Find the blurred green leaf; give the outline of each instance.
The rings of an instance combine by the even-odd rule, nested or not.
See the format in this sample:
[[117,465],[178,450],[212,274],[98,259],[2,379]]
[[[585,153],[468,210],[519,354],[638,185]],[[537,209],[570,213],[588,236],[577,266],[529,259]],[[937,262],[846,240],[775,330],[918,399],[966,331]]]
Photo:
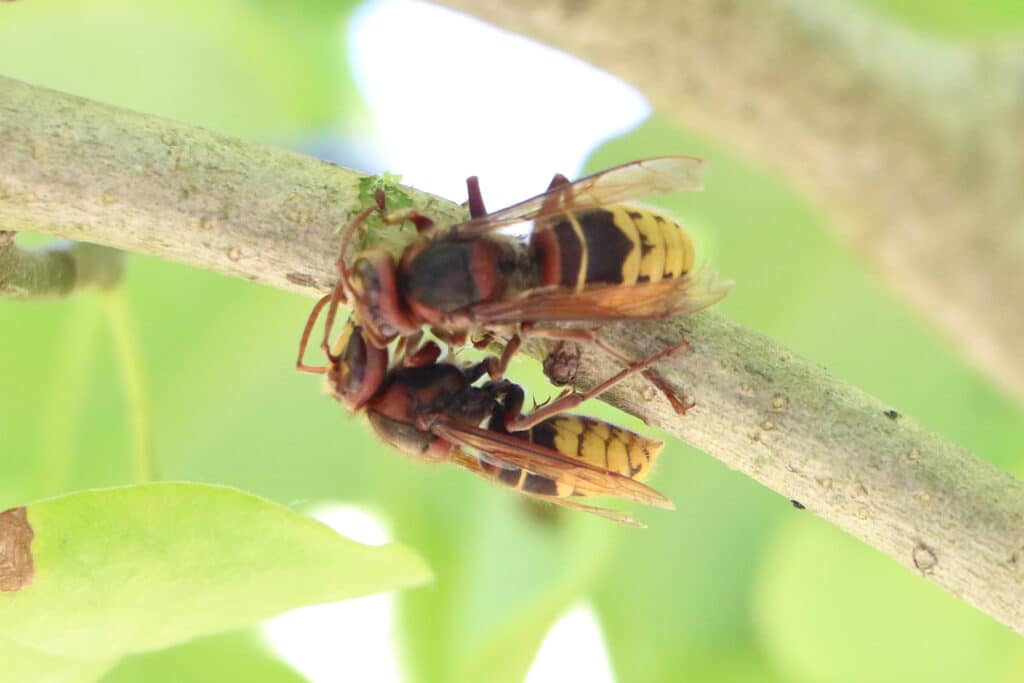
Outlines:
[[624,537],[608,569],[595,584],[595,605],[601,618],[613,665],[621,680],[669,681],[718,679],[698,677],[699,670],[711,659],[730,649],[755,648],[754,634],[747,625],[751,587],[770,532],[781,515],[793,514],[789,502],[697,451],[679,444],[669,443],[654,474],[655,486],[674,500],[678,509],[669,517],[651,521],[651,528]]
[[150,113],[206,125],[224,132],[253,136],[289,137],[324,128],[348,117],[354,122],[365,118],[347,63],[341,29],[354,2],[324,4],[314,12],[306,4],[260,3],[221,0],[212,2],[159,0],[142,5],[124,0],[59,0],[46,3],[19,2],[4,7],[0,30],[0,71],[8,76]]
[[35,534],[32,549],[36,567],[34,581],[19,592],[0,595],[0,634],[3,639],[59,657],[106,661],[126,654],[170,646],[198,636],[247,625],[295,607],[350,598],[419,583],[429,579],[429,571],[418,557],[400,545],[372,548],[351,542],[319,523],[290,510],[236,490],[196,484],[164,483],[78,493],[29,505],[28,518]]
[[912,681],[947,682],[1014,680],[1010,675],[1024,667],[1024,652],[1019,635],[922,578],[820,520],[804,515],[794,518],[772,541],[757,592],[756,626],[760,637],[772,659],[795,680],[822,683],[859,683],[865,681]]
[[546,632],[558,617],[585,593],[602,571],[620,535],[637,530],[620,528],[603,520],[536,505],[511,492],[452,470],[440,469],[433,473],[425,486],[409,491],[413,498],[408,509],[402,510],[395,534],[422,549],[439,580],[428,590],[407,592],[398,596],[405,654],[413,681],[519,681],[524,677]]
[[864,4],[875,9],[880,13],[899,19],[912,26],[947,35],[953,38],[992,38],[1003,37],[1024,31],[1024,5],[1017,0],[987,0],[969,3],[953,2],[935,2],[931,0],[859,0]]
[[65,657],[43,652],[29,646],[25,646],[0,637],[0,670],[4,681],[40,683],[90,683],[99,679],[115,664],[115,660],[82,659],[71,657]]
[[[786,677],[772,666],[771,662],[758,647],[753,646],[748,649],[738,643],[731,647],[709,651],[702,657],[689,660],[679,671],[691,672],[686,680],[714,683],[796,683],[790,678]],[[619,680],[626,680],[626,676],[620,676]]]
[[247,683],[302,683],[308,680],[283,663],[269,651],[266,644],[253,632],[241,631],[197,639],[188,643],[161,651],[128,657],[101,679],[103,683],[194,683],[237,681]]

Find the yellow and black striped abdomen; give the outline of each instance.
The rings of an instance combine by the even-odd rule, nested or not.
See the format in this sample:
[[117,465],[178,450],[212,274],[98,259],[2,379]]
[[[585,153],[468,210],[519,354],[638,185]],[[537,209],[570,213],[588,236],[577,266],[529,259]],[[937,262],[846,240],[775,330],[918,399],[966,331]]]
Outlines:
[[[662,442],[649,439],[603,421],[577,415],[562,415],[544,421],[527,431],[515,434],[538,445],[555,450],[571,459],[639,481],[646,479],[652,468],[655,459],[664,446]],[[570,475],[560,481],[522,470],[493,468],[491,475],[503,484],[536,495],[562,497],[586,495],[576,489]]]
[[505,468],[499,467],[482,460],[481,465],[482,469],[490,475],[493,480],[515,489],[538,496],[567,497],[573,495],[572,487],[561,483],[552,478],[532,473],[522,469],[514,468]]
[[690,236],[679,224],[655,212],[631,206],[610,206],[565,214],[552,221],[549,228],[535,231],[531,239],[531,247],[540,264],[544,285],[558,285],[581,291],[589,284],[620,284],[628,286],[649,281],[681,277],[692,269],[694,261],[694,246]]
[[592,466],[607,470],[640,481],[646,479],[653,465],[654,460],[663,448],[662,442],[646,438],[633,432],[594,418],[575,415],[560,415],[538,424],[529,431],[530,441],[554,449],[567,456],[581,460]]
[[653,282],[681,277],[692,270],[695,258],[695,251],[692,238],[678,223],[658,213],[637,207],[618,206],[611,209],[615,215],[617,225],[631,225],[638,237],[640,248],[640,259],[636,282]]

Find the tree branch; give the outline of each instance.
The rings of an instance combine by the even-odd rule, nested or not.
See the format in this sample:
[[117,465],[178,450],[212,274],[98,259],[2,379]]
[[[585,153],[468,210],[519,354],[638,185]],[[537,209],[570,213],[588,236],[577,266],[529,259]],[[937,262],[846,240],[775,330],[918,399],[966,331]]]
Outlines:
[[[261,147],[196,127],[124,110],[0,77],[0,225],[7,229],[45,233],[152,255],[304,294],[317,295],[333,283],[337,243],[336,232],[360,207],[358,180],[367,175],[287,151]],[[415,206],[446,221],[464,215],[458,205],[409,189]]]
[[[831,376],[823,367],[800,357],[776,342],[709,310],[691,317],[647,324],[620,324],[601,328],[603,337],[634,357],[643,357],[685,335],[695,349],[692,354],[660,363],[656,368],[672,387],[695,397],[697,405],[681,420],[664,400],[646,400],[651,394],[641,380],[625,383],[605,394],[604,400],[689,443],[789,498],[1023,634],[1024,630],[1024,483],[896,412],[877,399]],[[608,376],[607,360],[597,354],[585,354],[576,382],[588,388]]]
[[964,47],[925,37],[873,17],[860,4],[846,0],[708,0],[619,2],[615,0],[533,0],[501,4],[486,0],[442,0],[444,4],[571,53],[638,86],[663,111],[783,173],[831,214],[844,236],[896,290],[946,334],[972,362],[1019,399],[1024,399],[1024,363],[1020,362],[1020,341],[1024,336],[1024,196],[1019,187],[1024,174],[1024,50]]
[[123,270],[123,254],[119,251],[91,244],[61,241],[33,251],[19,249],[15,243],[13,232],[0,231],[0,297],[19,299],[53,298],[67,296],[75,291],[94,287],[105,288],[112,286],[120,280]]
[[[1024,484],[912,422],[777,344],[714,313],[708,312],[688,318],[649,324],[611,325],[601,332],[606,340],[639,358],[686,335],[694,352],[660,363],[658,370],[678,390],[696,397],[697,404],[686,418],[677,417],[662,399],[646,401],[642,384],[631,383],[610,393],[608,401],[693,444],[825,518],[1024,634]],[[335,280],[336,226],[344,224],[358,204],[355,172],[290,153],[263,148],[186,125],[168,122],[10,81],[0,80],[0,142],[5,152],[0,159],[0,224],[115,245],[319,297]],[[418,205],[443,221],[465,215],[455,204],[418,194]],[[579,376],[585,384],[607,374],[605,359],[585,355]]]

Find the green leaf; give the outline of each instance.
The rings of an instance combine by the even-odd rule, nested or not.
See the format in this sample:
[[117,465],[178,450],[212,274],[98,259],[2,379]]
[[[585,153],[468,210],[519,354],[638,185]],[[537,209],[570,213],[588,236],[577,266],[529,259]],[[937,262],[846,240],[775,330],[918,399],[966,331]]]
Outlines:
[[820,520],[803,514],[772,539],[771,552],[764,566],[756,603],[756,623],[762,643],[782,670],[796,680],[820,683],[870,681],[917,681],[942,682],[1017,680],[1024,657],[1018,635],[930,582]]
[[98,660],[87,660],[65,657],[42,652],[30,646],[25,646],[0,638],[0,675],[3,681],[41,683],[90,683],[99,679],[113,666],[114,661]]
[[426,486],[410,493],[426,497],[411,500],[398,527],[400,536],[429,549],[426,554],[439,579],[428,591],[407,592],[399,596],[399,615],[405,659],[410,665],[410,680],[455,683],[474,681],[522,681],[547,631],[559,616],[583,596],[605,568],[609,556],[622,536],[645,531],[617,526],[601,519],[538,504],[458,472],[438,469]]
[[215,681],[243,681],[247,683],[303,683],[306,679],[275,656],[256,633],[249,631],[238,631],[194,640],[185,644],[157,652],[131,656],[123,661],[102,679],[102,683],[167,683]]
[[692,448],[669,442],[652,477],[654,486],[674,500],[678,509],[668,517],[651,520],[650,528],[626,536],[610,567],[596,586],[595,600],[613,667],[620,680],[662,681],[666,683],[679,680],[708,681],[728,680],[720,671],[710,676],[704,669],[717,660],[722,666],[731,655],[756,646],[748,621],[751,582],[755,579],[771,528],[781,514],[794,514],[789,502]]
[[230,488],[184,483],[163,483],[76,493],[28,506],[28,520],[35,534],[32,549],[36,572],[32,583],[18,592],[0,594],[0,639],[60,657],[107,660],[127,654],[166,647],[197,637],[247,625],[296,607],[356,597],[424,582],[430,573],[418,556],[401,546],[368,547],[347,540],[325,526],[284,507]]
[[956,2],[935,2],[931,0],[860,0],[881,15],[887,15],[918,28],[953,37],[983,40],[991,40],[1003,37],[1011,37],[1024,27],[1024,5],[1017,0],[985,0],[981,2],[962,3]]
[[353,2],[337,2],[314,13],[295,3],[209,2],[157,0],[141,5],[123,0],[59,0],[46,3],[5,3],[0,29],[0,69],[5,75],[154,114],[199,123],[224,132],[253,136],[291,137],[336,124],[339,119],[364,119],[363,107],[350,74],[343,42],[343,27]]

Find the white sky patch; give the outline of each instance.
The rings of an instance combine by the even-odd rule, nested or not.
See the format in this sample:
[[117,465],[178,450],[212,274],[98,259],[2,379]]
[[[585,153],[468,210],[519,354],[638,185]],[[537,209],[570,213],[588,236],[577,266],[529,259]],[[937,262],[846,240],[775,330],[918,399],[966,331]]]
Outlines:
[[347,538],[365,545],[376,546],[381,546],[391,542],[391,535],[378,518],[360,507],[347,505],[333,505],[316,511],[314,517]]
[[600,141],[632,129],[649,116],[650,107],[637,90],[571,56],[441,7],[413,0],[373,0],[355,15],[350,30],[355,75],[377,126],[379,151],[390,172],[401,174],[405,183],[454,199],[465,199],[465,177],[478,174],[488,209],[493,211],[542,192],[556,171],[575,178],[587,155]]
[[[314,606],[291,611],[265,622],[264,632],[271,646],[283,660],[313,683],[339,683],[343,681],[367,681],[389,683],[402,681],[394,638],[394,597],[388,593],[341,602]],[[383,524],[368,512],[354,506],[332,506],[314,514],[316,518],[352,540],[375,546],[390,542],[390,536]]]
[[604,638],[594,612],[589,606],[578,605],[562,616],[549,631],[526,678],[526,683],[562,683],[566,681],[586,681],[590,683],[614,683]]

